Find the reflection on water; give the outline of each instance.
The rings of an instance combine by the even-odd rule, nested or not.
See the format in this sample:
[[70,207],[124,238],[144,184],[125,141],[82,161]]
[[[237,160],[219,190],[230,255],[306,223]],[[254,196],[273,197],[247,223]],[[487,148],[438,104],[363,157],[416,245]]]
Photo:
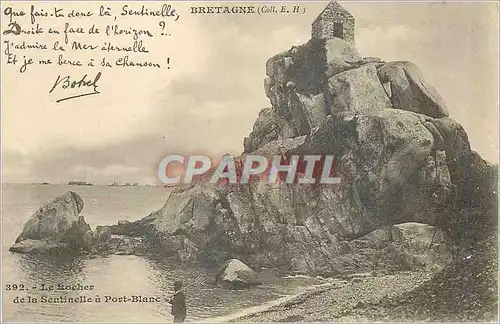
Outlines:
[[[24,291],[5,291],[4,299],[11,300],[16,297],[30,297],[38,300],[38,304],[32,303],[24,303],[14,304],[14,308],[19,307],[18,312],[14,313],[16,321],[39,320],[43,320],[49,318],[60,321],[74,317],[77,311],[74,304],[58,304],[54,303],[41,305],[41,301],[42,297],[72,296],[72,292],[63,290],[55,292],[42,291],[49,286],[56,286],[61,283],[79,283],[84,278],[83,261],[81,258],[47,257],[42,256],[36,257],[28,255],[20,255],[15,257],[15,268],[19,270],[17,280],[10,279],[6,284],[17,285]],[[10,319],[7,316],[11,307],[4,304],[4,313],[5,319]],[[46,287],[42,286],[43,283]]]
[[[3,224],[2,242],[3,284],[24,284],[28,291],[3,291],[2,300],[4,321],[45,322],[171,322],[173,318],[170,314],[170,305],[162,298],[171,294],[174,280],[182,280],[186,286],[200,274],[207,276],[206,283],[194,285],[186,290],[188,321],[224,315],[274,299],[286,294],[296,293],[299,287],[316,282],[312,279],[292,280],[276,279],[276,274],[270,271],[259,274],[264,284],[248,290],[232,291],[216,287],[214,283],[214,270],[182,266],[171,260],[157,260],[134,256],[82,257],[75,258],[37,257],[12,253],[8,250],[21,230],[24,223],[40,205],[69,189],[65,185],[61,188],[26,186],[4,187],[2,208]],[[143,202],[138,203],[138,196],[152,206],[161,206],[165,198],[165,191],[160,188],[138,188],[134,190],[96,186],[83,188],[81,194],[88,206],[86,217],[95,224],[104,223],[115,223],[121,219],[137,219],[147,214]],[[159,302],[138,303],[106,302],[106,296],[119,298],[126,296],[161,297]],[[69,303],[40,303],[42,297],[60,297],[58,296],[91,298],[92,302],[86,303],[75,302]],[[87,290],[61,290],[47,291],[41,290],[42,284],[47,286],[68,285],[94,286]],[[14,297],[38,298],[39,303],[13,303]]]
[[77,258],[71,257],[41,256],[21,255],[17,262],[19,267],[26,275],[28,280],[35,282],[46,281],[52,283],[58,281],[66,281],[70,282],[78,279],[82,275],[84,264],[84,260],[81,256]]
[[[201,268],[183,268],[166,260],[154,260],[133,256],[113,256],[98,258],[57,259],[53,258],[35,258],[15,255],[18,278],[8,280],[13,283],[26,283],[27,291],[5,291],[4,302],[5,319],[11,321],[113,321],[158,322],[171,321],[170,306],[163,298],[171,294],[174,280],[181,280],[187,285],[201,274],[207,276],[207,282],[191,286],[186,292],[189,321],[232,313],[244,308],[254,306],[287,294],[293,293],[307,282],[279,280],[275,278],[275,274],[271,272],[260,274],[265,284],[251,289],[232,291],[216,287],[213,282],[214,272]],[[13,304],[12,300],[15,296],[36,298],[65,296],[70,297],[82,296],[93,299],[91,303],[37,303]],[[161,297],[159,302],[138,303],[106,302],[106,296],[119,298],[124,296]],[[80,284],[79,288],[92,286],[91,290],[57,290],[59,284],[68,285]],[[41,290],[42,285],[56,287],[54,291]],[[96,297],[100,297],[100,302],[96,302]],[[31,289],[36,286],[36,290]]]

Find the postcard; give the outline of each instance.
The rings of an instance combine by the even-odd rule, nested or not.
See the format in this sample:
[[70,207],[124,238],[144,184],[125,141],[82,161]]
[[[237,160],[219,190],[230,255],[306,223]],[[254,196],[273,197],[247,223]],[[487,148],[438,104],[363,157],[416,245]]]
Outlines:
[[2,322],[162,323],[169,322],[399,322],[498,321],[498,3],[494,1],[454,2],[375,1],[330,1],[195,2],[185,1],[1,1],[1,151]]

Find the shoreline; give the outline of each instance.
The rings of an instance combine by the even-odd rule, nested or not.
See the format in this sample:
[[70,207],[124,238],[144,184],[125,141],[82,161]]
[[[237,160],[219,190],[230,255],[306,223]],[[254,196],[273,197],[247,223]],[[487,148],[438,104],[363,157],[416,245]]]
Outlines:
[[295,300],[298,300],[309,297],[314,294],[328,290],[344,280],[334,279],[328,282],[304,287],[300,289],[300,291],[294,294],[288,295],[266,302],[262,304],[245,308],[242,310],[228,314],[194,321],[188,321],[186,322],[199,323],[214,323],[237,322],[237,320],[261,314],[269,310],[274,307],[284,305]]
[[236,313],[205,319],[197,322],[206,323],[237,322],[235,323],[250,322],[353,322],[383,320],[383,316],[379,318],[369,318],[363,308],[384,305],[389,301],[397,300],[408,292],[413,290],[432,279],[435,273],[425,271],[421,272],[413,272],[409,271],[376,276],[367,276],[361,273],[347,279],[334,279],[326,283],[306,287],[298,293],[280,298],[254,307],[250,307]]

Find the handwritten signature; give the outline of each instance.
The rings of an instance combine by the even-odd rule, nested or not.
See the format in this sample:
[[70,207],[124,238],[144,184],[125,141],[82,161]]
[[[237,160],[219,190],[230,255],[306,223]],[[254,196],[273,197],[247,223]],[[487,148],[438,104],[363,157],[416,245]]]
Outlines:
[[[98,72],[93,80],[88,78],[88,75],[86,74],[81,78],[78,81],[72,80],[70,76],[63,76],[65,77],[58,76],[49,92],[50,93],[57,89],[63,89],[61,90],[72,89],[79,89],[86,90],[85,92],[61,98],[55,101],[58,103],[67,100],[91,95],[100,94],[98,90],[98,82],[101,76],[101,72]],[[92,89],[91,93],[86,91]]]

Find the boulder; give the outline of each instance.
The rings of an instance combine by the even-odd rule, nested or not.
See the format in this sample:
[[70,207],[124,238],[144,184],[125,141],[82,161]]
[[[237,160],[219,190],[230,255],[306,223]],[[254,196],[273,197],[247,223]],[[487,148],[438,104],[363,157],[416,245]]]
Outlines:
[[439,244],[444,243],[445,240],[443,232],[436,227],[425,224],[412,222],[408,223],[405,223],[393,225],[391,229],[392,238],[395,243],[418,251],[424,251],[430,248],[434,244]]
[[381,109],[392,108],[391,102],[377,76],[377,71],[374,65],[368,64],[355,69],[353,69],[337,74],[328,80],[328,86],[331,106],[330,109],[332,114],[347,113],[360,113],[373,112]]
[[416,65],[410,62],[396,61],[398,62],[389,62],[378,68],[378,75],[380,82],[384,83],[389,82],[391,86],[391,100],[394,108],[406,110],[437,118],[446,117],[450,115],[442,98],[434,88],[424,80],[420,71]]
[[255,271],[250,268],[245,264],[241,261],[237,259],[232,259],[227,261],[224,265],[219,271],[216,276],[216,282],[221,285],[226,286],[232,289],[238,289],[262,284],[259,280]]
[[339,264],[348,278],[358,275],[355,273],[370,271],[416,271],[420,270],[439,271],[452,262],[453,243],[446,239],[443,231],[427,224],[413,222],[411,223],[404,223],[378,229],[348,242],[343,242],[339,245],[344,247],[341,253],[335,258],[335,262]]
[[429,270],[437,271],[441,270],[445,267],[452,261],[453,257],[451,245],[447,244],[443,231],[433,226],[413,222],[393,225],[391,229],[393,242],[405,253],[415,259]]
[[23,228],[23,230],[16,240],[16,243],[10,250],[14,252],[38,253],[45,254],[58,249],[79,252],[83,250],[88,250],[91,244],[92,232],[89,225],[85,222],[84,217],[79,215],[83,209],[84,205],[83,201],[79,195],[70,191],[41,206],[26,223]]

